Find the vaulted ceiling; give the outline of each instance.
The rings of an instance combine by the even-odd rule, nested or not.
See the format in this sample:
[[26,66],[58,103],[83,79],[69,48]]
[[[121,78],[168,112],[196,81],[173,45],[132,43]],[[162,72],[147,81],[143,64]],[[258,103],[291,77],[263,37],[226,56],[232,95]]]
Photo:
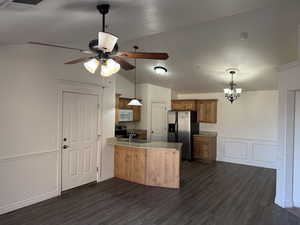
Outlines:
[[[224,71],[230,67],[238,67],[241,72],[237,79],[241,87],[248,90],[277,89],[276,67],[297,59],[297,27],[300,20],[300,3],[296,0],[229,0],[225,1],[215,0],[184,0],[112,0],[107,2],[111,4],[112,8],[107,20],[109,31],[121,37],[119,42],[121,50],[130,50],[135,43],[144,51],[167,51],[170,56],[169,61],[163,62],[152,60],[138,60],[138,83],[147,82],[173,88],[180,92],[201,92],[220,91],[229,80]],[[96,38],[101,25],[100,16],[95,7],[99,3],[104,1],[88,0],[44,0],[39,5],[28,8],[18,8],[11,6],[0,8],[0,45],[15,44],[22,44],[28,41],[42,41],[84,48],[90,40]],[[154,65],[165,65],[168,69],[167,76],[158,76],[153,71]],[[247,40],[240,40],[240,32],[248,32],[249,36]],[[121,71],[121,74],[132,80],[133,73]]]

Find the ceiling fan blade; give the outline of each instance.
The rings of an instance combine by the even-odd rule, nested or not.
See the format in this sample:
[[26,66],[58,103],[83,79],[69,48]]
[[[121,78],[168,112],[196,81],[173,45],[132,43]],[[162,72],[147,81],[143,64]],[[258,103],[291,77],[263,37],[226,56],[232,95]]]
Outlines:
[[92,54],[92,52],[88,50],[85,50],[77,48],[69,47],[60,45],[45,43],[39,42],[35,42],[32,41],[28,42],[28,44],[37,45],[51,47],[61,48],[66,49],[79,51],[79,52],[88,54]]
[[120,57],[130,58],[145,59],[154,59],[165,60],[169,57],[167,53],[159,53],[141,52],[129,52],[125,51],[123,52],[117,52],[116,55]]
[[94,56],[92,57],[84,57],[80,58],[67,62],[63,63],[65,64],[69,64],[67,65],[71,64],[75,64],[88,61],[89,60],[93,58],[94,58]]
[[122,68],[123,69],[129,71],[127,70],[131,70],[135,68],[135,66],[134,66],[123,59],[119,57],[116,56],[116,57],[111,58],[118,63],[119,63]]

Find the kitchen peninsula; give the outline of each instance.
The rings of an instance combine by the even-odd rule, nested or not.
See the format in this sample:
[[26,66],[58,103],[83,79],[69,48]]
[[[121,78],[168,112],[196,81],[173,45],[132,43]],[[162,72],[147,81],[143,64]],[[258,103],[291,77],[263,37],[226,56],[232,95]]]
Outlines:
[[180,167],[181,151],[182,143],[156,142],[140,143],[124,141],[119,141],[115,138],[110,138],[107,142],[115,146],[115,177],[137,183],[149,186],[153,186],[171,188],[180,188]]

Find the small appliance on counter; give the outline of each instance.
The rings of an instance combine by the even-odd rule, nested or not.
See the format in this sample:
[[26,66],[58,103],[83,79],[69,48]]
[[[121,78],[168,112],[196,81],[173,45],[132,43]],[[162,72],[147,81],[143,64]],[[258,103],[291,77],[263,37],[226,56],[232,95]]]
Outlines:
[[115,137],[124,137],[124,138],[128,136],[127,129],[127,127],[126,126],[116,125],[115,128]]
[[193,135],[199,133],[199,123],[197,123],[197,113],[193,111],[169,111],[168,114],[168,142],[178,142],[183,143],[182,150],[182,159],[185,160],[192,160],[193,144]]

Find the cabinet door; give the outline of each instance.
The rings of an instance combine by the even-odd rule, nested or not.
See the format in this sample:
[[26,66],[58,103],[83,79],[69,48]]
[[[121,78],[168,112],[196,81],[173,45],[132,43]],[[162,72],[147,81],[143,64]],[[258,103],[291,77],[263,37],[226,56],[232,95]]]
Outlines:
[[206,104],[206,121],[209,123],[216,123],[217,121],[217,101],[207,101]]
[[205,141],[196,141],[194,142],[193,157],[196,159],[206,160],[210,160],[210,143]]
[[130,99],[124,98],[119,98],[119,103],[118,108],[121,109],[132,109],[132,106],[128,106],[128,104],[130,101]]
[[197,104],[197,121],[200,122],[205,122],[206,120],[206,111],[205,102],[203,101],[198,101]]
[[172,100],[172,110],[176,110],[181,111],[187,110],[196,111],[196,101],[194,100]]
[[146,154],[145,150],[141,149],[137,150],[134,150],[133,153],[133,161],[132,166],[131,181],[134,182],[142,184],[145,184],[145,172],[146,174],[145,168]]
[[133,106],[133,121],[140,121],[141,119],[141,107],[139,106]]
[[156,186],[172,188],[179,188],[180,182],[180,151],[162,150],[147,150],[147,166],[146,173],[147,179],[146,184],[152,186]]
[[197,121],[199,122],[212,123],[216,123],[217,121],[217,100],[198,100],[197,103]]
[[173,100],[172,103],[172,110],[176,110],[180,111],[181,110],[185,110],[185,108],[181,101],[175,100]]
[[124,147],[124,149],[118,146],[116,146],[115,157],[115,177],[117,177],[123,179],[130,180],[132,176],[132,171],[133,155],[133,151],[125,149]]

